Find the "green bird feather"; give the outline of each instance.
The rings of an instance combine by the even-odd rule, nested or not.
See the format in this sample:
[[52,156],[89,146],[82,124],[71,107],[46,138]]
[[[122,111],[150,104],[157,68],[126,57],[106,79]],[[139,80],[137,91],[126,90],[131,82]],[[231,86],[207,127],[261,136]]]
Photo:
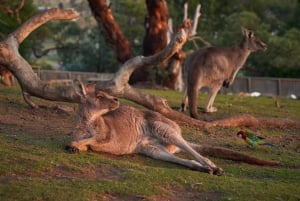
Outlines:
[[264,138],[256,135],[247,131],[240,131],[237,133],[237,137],[238,137],[244,140],[245,142],[253,147],[257,147],[259,145],[264,145],[272,147],[276,147],[277,146],[273,144],[264,140]]

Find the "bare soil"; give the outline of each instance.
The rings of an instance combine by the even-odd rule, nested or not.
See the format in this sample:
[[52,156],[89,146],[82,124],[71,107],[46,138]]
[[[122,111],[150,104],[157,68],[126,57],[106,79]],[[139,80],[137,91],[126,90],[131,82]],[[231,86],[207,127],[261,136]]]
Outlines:
[[[74,104],[65,104],[64,107],[68,112],[64,112],[60,109],[52,106],[46,103],[47,107],[42,107],[37,109],[33,109],[21,102],[8,98],[0,98],[0,133],[8,133],[12,137],[17,135],[29,133],[32,135],[37,135],[41,137],[46,136],[51,138],[55,138],[59,135],[71,136],[72,131],[74,126],[76,105]],[[192,191],[177,187],[171,188],[166,189],[166,195],[146,197],[137,195],[135,196],[108,194],[103,195],[102,200],[113,200],[117,201],[122,200],[170,200],[174,201],[185,200],[190,201],[199,199],[208,201],[211,200],[218,200],[222,195],[221,193],[211,192],[204,192]],[[78,171],[73,171],[63,166],[57,166],[51,173],[47,172],[47,175],[34,175],[36,176],[54,178],[104,178],[110,180],[115,179],[122,180],[122,169],[110,166],[109,168],[104,165],[99,165],[95,166],[87,165],[86,168],[93,171],[80,172]],[[294,144],[300,141],[300,135],[287,135],[283,137],[279,136],[271,140],[282,147],[290,144]],[[300,152],[300,145],[296,147],[296,151]],[[296,128],[289,128],[294,132]],[[115,156],[107,156],[113,158]],[[215,129],[212,129],[213,134]],[[211,137],[214,137],[211,133]]]
[[[74,110],[73,112],[69,113],[63,112],[55,106],[47,105],[50,107],[41,107],[37,109],[33,109],[21,102],[17,102],[9,98],[0,98],[0,133],[9,133],[9,136],[13,138],[21,134],[19,133],[25,134],[36,135],[40,137],[56,138],[59,135],[65,135],[70,136],[74,127],[75,117],[75,110],[76,106],[72,104],[69,104],[63,108],[68,108],[69,111]],[[99,178],[111,180],[115,179],[122,180],[122,168],[103,165],[98,165],[94,166],[89,164],[82,168],[89,170],[84,172],[80,171],[72,170],[62,165],[56,167],[51,172],[43,173],[39,175],[34,175],[36,177],[51,178],[85,178],[90,179]],[[200,199],[205,201],[216,200],[220,195],[214,192],[195,192],[184,189],[174,188],[165,189],[167,191],[166,195],[158,196],[158,195],[149,197],[141,196],[131,196],[127,195],[107,194],[103,195],[101,199],[112,201],[123,201],[155,200],[170,200],[175,201],[184,200],[191,201]],[[108,155],[107,157],[116,158],[117,156]],[[32,175],[23,175],[23,177],[32,176]],[[20,175],[15,175],[16,177],[20,177]],[[132,160],[135,160],[133,155]]]

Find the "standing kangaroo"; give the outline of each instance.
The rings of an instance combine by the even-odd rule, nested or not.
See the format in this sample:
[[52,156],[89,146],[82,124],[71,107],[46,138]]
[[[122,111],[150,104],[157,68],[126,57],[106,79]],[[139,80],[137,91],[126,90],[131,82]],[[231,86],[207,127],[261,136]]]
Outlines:
[[[191,143],[183,139],[180,127],[174,122],[160,114],[152,111],[142,110],[127,106],[119,106],[118,99],[100,91],[96,92],[92,91],[80,82],[75,82],[75,91],[81,97],[81,101],[78,111],[77,128],[74,134],[74,140],[70,142],[66,149],[71,152],[85,151],[89,149],[99,152],[105,152],[117,155],[131,154],[136,153],[142,154],[153,158],[175,163],[185,166],[189,168],[213,174],[220,175],[224,172],[222,169],[217,167],[213,162],[199,154],[198,152],[209,155],[218,156],[225,158],[229,158],[233,160],[243,160],[250,163],[265,165],[275,165],[276,162],[262,160],[236,152],[220,148],[207,147]],[[172,154],[181,150],[192,154],[196,160],[186,160],[178,157]]]
[[184,67],[184,72],[185,88],[181,106],[181,112],[186,110],[187,103],[189,103],[189,108],[190,116],[194,118],[198,118],[197,107],[197,103],[198,91],[203,87],[209,87],[209,96],[208,101],[204,109],[205,112],[216,112],[217,108],[213,107],[214,100],[218,92],[221,88],[223,86],[228,88],[233,83],[237,73],[243,66],[251,52],[254,52],[259,50],[264,51],[266,50],[266,44],[256,37],[254,36],[254,32],[244,28],[242,30],[244,36],[239,45],[228,47],[205,47],[194,52],[186,61]]

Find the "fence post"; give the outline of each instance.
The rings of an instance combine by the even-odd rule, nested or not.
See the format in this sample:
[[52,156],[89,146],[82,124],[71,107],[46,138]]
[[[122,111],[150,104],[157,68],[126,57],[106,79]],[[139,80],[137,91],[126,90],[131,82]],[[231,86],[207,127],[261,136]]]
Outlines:
[[249,76],[247,79],[247,92],[250,93],[251,93],[252,88],[251,87],[251,79]]
[[281,90],[282,92],[281,87],[282,87],[281,84],[281,80],[279,77],[277,81],[277,85],[278,89],[277,87],[277,93],[279,97],[281,94]]

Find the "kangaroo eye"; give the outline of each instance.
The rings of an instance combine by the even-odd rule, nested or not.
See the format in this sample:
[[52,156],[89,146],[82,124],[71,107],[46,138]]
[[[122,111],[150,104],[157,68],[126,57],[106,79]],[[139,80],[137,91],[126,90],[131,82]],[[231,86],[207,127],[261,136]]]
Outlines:
[[96,97],[99,98],[104,98],[105,96],[105,94],[100,92],[96,94]]

